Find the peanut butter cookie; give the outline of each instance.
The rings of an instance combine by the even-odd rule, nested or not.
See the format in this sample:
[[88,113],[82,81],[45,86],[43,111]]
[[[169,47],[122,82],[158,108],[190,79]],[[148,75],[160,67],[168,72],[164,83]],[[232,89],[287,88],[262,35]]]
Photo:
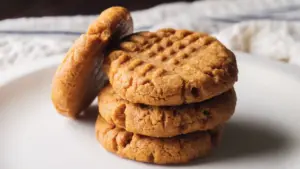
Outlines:
[[108,85],[102,89],[98,97],[99,107],[99,111],[101,115],[108,123],[116,125],[118,128],[122,128],[130,132],[153,137],[170,137],[202,130],[207,130],[212,129],[221,124],[226,122],[230,118],[234,112],[236,103],[236,95],[234,89],[231,90],[213,98],[203,102],[176,106],[166,107],[148,106],[141,104],[134,104],[122,99],[115,93],[110,85]]
[[113,88],[122,98],[134,103],[140,103],[148,105],[163,106],[179,105],[185,103],[189,103],[200,102],[211,98],[231,89],[237,80],[238,71],[234,54],[224,46],[216,39],[206,34],[183,30],[163,29],[156,32],[141,32],[133,34],[123,39],[119,45],[115,46],[114,50],[110,51],[107,58],[105,58],[104,71],[108,74],[109,80]]
[[186,163],[194,159],[202,157],[208,155],[214,146],[216,141],[220,140],[219,139],[220,132],[222,128],[218,128],[213,131],[205,131],[182,135],[170,138],[154,138],[131,133],[107,123],[101,116],[99,116],[96,123],[96,132],[97,138],[102,145],[105,149],[122,157],[133,160],[144,162],[160,164],[165,164]]
[[112,7],[102,12],[98,18],[88,27],[87,33],[82,35],[75,41],[74,45],[70,48],[61,64],[58,68],[54,76],[52,84],[52,101],[57,111],[63,115],[73,117],[75,117],[90,104],[97,95],[104,82],[104,75],[101,71],[102,64],[104,59],[104,53],[106,50],[106,46],[113,40],[117,40],[133,32],[133,23],[129,12],[124,7]]

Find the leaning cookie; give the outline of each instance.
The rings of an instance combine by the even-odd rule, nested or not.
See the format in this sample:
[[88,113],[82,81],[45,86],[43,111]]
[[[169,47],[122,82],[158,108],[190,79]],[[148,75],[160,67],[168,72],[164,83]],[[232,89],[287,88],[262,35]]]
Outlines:
[[104,74],[100,71],[101,69],[104,58],[104,53],[108,44],[113,40],[117,40],[133,32],[133,23],[129,12],[124,7],[112,7],[102,12],[98,18],[89,27],[86,34],[81,35],[75,42],[73,46],[69,50],[60,66],[58,68],[54,76],[52,83],[52,101],[57,111],[63,115],[71,117],[75,117],[90,104],[97,95],[101,87],[105,83]]
[[157,106],[169,106],[200,102],[211,98],[231,89],[237,80],[238,71],[236,63],[235,55],[220,42],[216,39],[206,34],[184,30],[163,29],[156,32],[141,32],[130,35],[125,38],[110,51],[104,62],[104,71],[108,74],[109,80],[113,88],[122,98],[131,102]]
[[219,135],[221,132],[221,127],[216,129],[214,132],[206,131],[177,136],[172,138],[154,138],[131,133],[107,123],[101,116],[99,116],[96,123],[96,132],[97,138],[102,145],[105,149],[122,157],[125,158],[138,161],[159,164],[167,164],[186,163],[194,159],[206,156],[210,153],[215,144],[215,141],[219,139]]
[[130,132],[153,137],[170,137],[182,134],[212,129],[221,124],[226,122],[234,113],[236,102],[236,95],[234,89],[232,89],[220,95],[206,101],[198,103],[189,104],[178,106],[165,107],[149,106],[138,104],[134,104],[120,98],[114,91],[110,85],[108,85],[102,89],[98,97],[99,111],[101,115],[108,123],[113,124]]

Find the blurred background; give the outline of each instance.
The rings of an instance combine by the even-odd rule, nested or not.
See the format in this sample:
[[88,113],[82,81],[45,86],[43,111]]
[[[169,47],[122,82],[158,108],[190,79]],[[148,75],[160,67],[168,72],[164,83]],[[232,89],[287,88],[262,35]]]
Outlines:
[[[101,11],[111,6],[120,5],[125,7],[132,11],[142,9],[148,8],[161,3],[165,3],[178,1],[180,0],[24,0],[2,0],[0,8],[0,19],[21,17],[38,16],[51,16],[68,15],[91,14],[97,14]],[[186,1],[192,1],[188,0]]]

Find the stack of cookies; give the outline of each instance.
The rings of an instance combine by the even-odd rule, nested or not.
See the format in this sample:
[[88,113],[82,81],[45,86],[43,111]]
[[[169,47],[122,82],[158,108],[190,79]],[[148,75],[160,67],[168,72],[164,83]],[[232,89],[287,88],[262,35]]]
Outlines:
[[[233,115],[236,103],[236,95],[233,87],[237,79],[238,71],[234,54],[224,46],[216,39],[206,34],[184,30],[162,29],[155,32],[139,32],[132,34],[132,20],[127,10],[121,7],[113,7],[103,12],[97,20],[89,28],[83,40],[78,40],[68,53],[66,58],[54,77],[52,95],[53,102],[58,112],[71,117],[75,117],[90,104],[98,92],[99,115],[96,124],[96,137],[105,149],[122,157],[138,161],[162,164],[183,163],[207,155],[220,139],[221,132],[225,122]],[[109,82],[104,88],[100,89],[104,81],[104,77],[101,70],[107,75]]]
[[236,97],[233,86],[237,78],[237,69],[234,55],[217,40],[205,34],[183,30],[163,29],[156,32],[141,32],[130,35],[123,39],[110,50],[104,62],[104,71],[108,76],[110,84],[103,88],[98,97],[100,115],[97,122],[97,136],[99,140],[106,149],[123,157],[139,161],[155,163],[183,163],[195,158],[207,155],[217,141],[223,124],[230,118],[234,111],[236,102]]

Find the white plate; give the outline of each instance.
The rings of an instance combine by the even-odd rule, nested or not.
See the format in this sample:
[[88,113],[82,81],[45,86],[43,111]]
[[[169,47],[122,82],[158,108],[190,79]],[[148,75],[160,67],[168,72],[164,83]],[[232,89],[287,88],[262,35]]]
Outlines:
[[[1,75],[6,79],[4,83],[0,84],[0,169],[78,169],[121,168],[126,169],[169,168],[175,166],[162,166],[146,164],[122,159],[105,151],[96,140],[94,132],[94,119],[85,119],[75,121],[65,118],[56,113],[50,101],[50,87],[52,76],[57,66],[58,59],[54,59],[41,63],[37,66],[24,69],[16,69],[13,73]],[[175,168],[189,168],[194,169],[198,168],[213,169],[219,168],[226,169],[269,169],[300,168],[300,82],[300,68],[257,58],[237,52],[239,69],[239,81],[236,86],[238,97],[238,103],[235,115],[228,123],[222,144],[211,157],[196,161],[188,165],[180,165]],[[92,108],[88,111],[96,112],[96,108]]]

